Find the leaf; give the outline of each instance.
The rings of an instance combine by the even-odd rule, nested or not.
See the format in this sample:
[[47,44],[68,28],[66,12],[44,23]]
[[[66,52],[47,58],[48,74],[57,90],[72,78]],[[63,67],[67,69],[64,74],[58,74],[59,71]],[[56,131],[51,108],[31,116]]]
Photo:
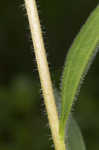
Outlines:
[[[66,150],[86,150],[85,147],[84,141],[79,127],[77,123],[72,115],[70,115],[70,116],[67,123],[65,138],[65,141],[67,148]],[[61,107],[61,100],[60,93],[57,88],[54,88],[54,92],[56,103],[58,114],[60,117]]]
[[73,102],[76,97],[77,92],[81,82],[82,81],[84,76],[89,68],[90,64],[92,63],[92,59],[93,59],[98,49],[99,37],[99,5],[93,12],[88,19],[85,25],[84,24],[80,32],[74,41],[69,51],[67,56],[65,65],[63,73],[62,84],[62,94],[61,92],[62,98],[62,110],[60,120],[60,134],[63,138],[64,136],[65,125],[68,119],[69,113],[70,113]]
[[[85,147],[85,146],[81,132],[79,127],[77,123],[73,117],[71,114],[67,123],[65,138],[65,141],[67,148],[66,150],[86,150]],[[58,114],[60,117],[61,107],[61,100],[60,93],[57,88],[54,88],[54,93],[55,97]]]
[[74,119],[75,118],[71,117],[70,118],[68,122],[67,133],[66,132],[67,136],[66,142],[67,144],[66,143],[67,146],[67,150],[86,150],[82,135],[81,134],[80,129],[77,123]]

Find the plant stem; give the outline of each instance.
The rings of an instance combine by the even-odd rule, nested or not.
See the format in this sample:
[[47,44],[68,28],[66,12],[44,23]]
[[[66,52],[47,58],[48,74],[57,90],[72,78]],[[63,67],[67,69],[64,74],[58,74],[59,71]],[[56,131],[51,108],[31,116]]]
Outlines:
[[44,99],[45,104],[48,116],[49,124],[51,129],[52,135],[53,140],[55,147],[56,150],[65,150],[65,146],[64,141],[62,141],[59,135],[59,123],[58,114],[56,109],[55,100],[53,92],[53,90],[50,75],[50,74],[47,61],[45,50],[42,34],[40,24],[35,0],[25,0],[25,4],[27,11],[30,27],[32,38],[32,42],[33,40],[35,54],[38,68],[41,83]]

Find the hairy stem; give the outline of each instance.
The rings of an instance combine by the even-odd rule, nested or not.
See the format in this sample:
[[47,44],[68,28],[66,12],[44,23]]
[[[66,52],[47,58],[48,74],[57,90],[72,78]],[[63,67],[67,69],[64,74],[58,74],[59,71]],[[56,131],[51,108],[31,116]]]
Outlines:
[[35,0],[25,0],[25,4],[27,11],[30,27],[32,37],[34,48],[37,63],[40,79],[42,88],[44,99],[45,104],[48,116],[49,124],[51,129],[52,135],[53,140],[55,147],[56,150],[65,150],[65,146],[64,141],[62,141],[59,135],[59,123],[58,114],[56,109],[55,100],[53,92],[53,90],[50,75],[47,61],[46,56],[44,44],[43,40],[42,35],[38,14]]

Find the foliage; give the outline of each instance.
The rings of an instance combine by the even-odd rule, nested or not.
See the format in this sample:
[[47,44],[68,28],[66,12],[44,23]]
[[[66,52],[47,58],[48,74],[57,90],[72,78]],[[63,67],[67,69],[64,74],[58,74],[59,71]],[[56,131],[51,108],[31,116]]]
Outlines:
[[[66,59],[66,63],[64,69],[62,83],[62,94],[61,92],[62,98],[62,104],[60,122],[60,134],[64,139],[65,133],[64,135],[65,128],[65,124],[67,128],[67,123],[74,100],[75,99],[78,92],[78,89],[84,78],[84,77],[86,74],[95,55],[98,50],[99,38],[99,5],[93,12],[88,19],[86,23],[82,28],[80,32],[74,41],[70,49]],[[73,144],[73,141],[72,143],[69,144]],[[75,123],[74,126],[76,125]],[[69,136],[68,134],[67,136]],[[73,145],[72,147],[74,147]],[[68,133],[69,135],[69,132]],[[81,146],[82,148],[82,145]]]

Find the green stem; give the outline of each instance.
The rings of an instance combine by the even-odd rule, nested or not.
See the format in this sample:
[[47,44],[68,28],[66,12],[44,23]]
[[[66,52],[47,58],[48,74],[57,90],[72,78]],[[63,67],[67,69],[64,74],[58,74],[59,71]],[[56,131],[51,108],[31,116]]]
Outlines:
[[58,114],[56,109],[55,100],[53,92],[52,84],[50,76],[50,74],[47,61],[45,50],[42,34],[40,24],[35,0],[25,0],[25,4],[27,11],[30,27],[32,38],[32,42],[33,40],[35,54],[38,68],[41,83],[44,99],[45,104],[48,116],[49,124],[51,129],[52,135],[53,140],[55,147],[56,150],[66,150],[65,147],[64,140],[62,141],[59,135],[59,123]]

